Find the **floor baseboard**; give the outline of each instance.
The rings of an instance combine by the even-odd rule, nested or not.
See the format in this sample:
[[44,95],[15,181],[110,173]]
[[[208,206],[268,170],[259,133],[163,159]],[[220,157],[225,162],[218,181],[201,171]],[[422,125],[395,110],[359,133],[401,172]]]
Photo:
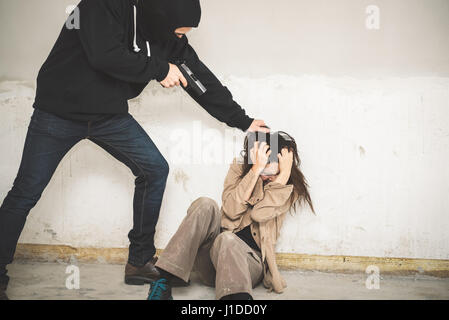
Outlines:
[[[369,266],[373,266],[378,267],[381,274],[390,274],[401,275],[420,274],[446,278],[449,277],[449,260],[427,259],[393,258],[376,257],[354,256],[332,256],[286,253],[278,253],[276,256],[279,268],[283,270],[297,270],[342,273],[366,273]],[[60,245],[19,244],[16,251],[15,259],[20,260],[28,260],[44,262],[59,262],[68,263],[74,259],[79,262],[94,263],[102,263],[125,264],[128,256],[128,248],[75,248],[70,246]],[[158,250],[159,255],[163,250]]]

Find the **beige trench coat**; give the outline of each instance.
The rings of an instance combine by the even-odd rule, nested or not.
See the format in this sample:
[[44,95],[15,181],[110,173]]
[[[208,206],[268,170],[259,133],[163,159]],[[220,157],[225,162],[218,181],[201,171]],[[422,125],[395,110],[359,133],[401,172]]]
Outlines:
[[222,220],[221,224],[224,229],[235,233],[250,225],[251,232],[256,242],[261,249],[264,273],[263,283],[265,287],[278,293],[282,293],[287,284],[279,272],[276,262],[275,251],[275,247],[285,215],[290,209],[290,199],[293,195],[293,185],[284,185],[273,182],[267,183],[264,187],[263,180],[259,177],[249,200],[245,202],[243,199],[245,192],[255,177],[252,169],[242,178],[240,178],[243,168],[241,164],[236,158],[231,165],[224,183],[224,190],[222,196]]

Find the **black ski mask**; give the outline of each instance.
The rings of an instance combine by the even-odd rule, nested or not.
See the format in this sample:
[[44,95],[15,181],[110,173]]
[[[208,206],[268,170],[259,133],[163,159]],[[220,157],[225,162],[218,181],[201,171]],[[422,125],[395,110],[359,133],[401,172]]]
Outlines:
[[184,27],[190,27],[195,28],[199,25],[201,17],[201,11],[200,0],[138,0],[137,9],[137,25],[144,38],[151,43],[157,43],[164,44],[171,40],[177,39],[174,32],[177,28]]

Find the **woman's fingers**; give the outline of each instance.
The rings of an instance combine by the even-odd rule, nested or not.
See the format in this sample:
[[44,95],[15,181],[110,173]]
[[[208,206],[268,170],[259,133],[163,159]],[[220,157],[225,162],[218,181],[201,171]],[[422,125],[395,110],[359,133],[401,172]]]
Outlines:
[[266,143],[267,142],[261,142],[259,146],[260,153],[265,154],[267,149],[268,149],[268,147]]
[[258,141],[255,141],[253,147],[253,148],[257,154],[259,143]]
[[267,153],[269,150],[270,149],[268,145],[264,146],[264,148],[262,150],[263,154],[267,154]]
[[255,141],[252,148],[250,150],[250,155],[252,163],[252,164],[256,164],[257,162],[257,157],[258,143],[259,142]]
[[258,143],[257,141],[255,142],[254,143],[251,149],[250,148],[250,152],[253,152],[257,153],[258,147]]
[[278,157],[279,161],[285,161],[287,157],[285,156],[287,156],[285,152],[284,153],[284,149],[283,151],[282,149],[280,153],[278,153]]
[[254,152],[251,151],[250,154],[250,159],[251,163],[250,161],[251,164],[255,164],[256,160],[254,153]]
[[281,153],[278,153],[278,157],[280,166],[283,167],[290,167],[293,163],[293,152],[285,148],[281,150]]

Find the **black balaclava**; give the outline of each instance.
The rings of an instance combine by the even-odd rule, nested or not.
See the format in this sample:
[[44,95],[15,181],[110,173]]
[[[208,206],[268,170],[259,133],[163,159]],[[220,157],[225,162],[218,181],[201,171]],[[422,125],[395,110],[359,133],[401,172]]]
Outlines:
[[137,24],[141,33],[147,41],[161,43],[165,43],[176,38],[174,32],[177,28],[184,27],[191,27],[195,28],[199,25],[201,17],[201,11],[200,0],[138,0],[137,9]]

